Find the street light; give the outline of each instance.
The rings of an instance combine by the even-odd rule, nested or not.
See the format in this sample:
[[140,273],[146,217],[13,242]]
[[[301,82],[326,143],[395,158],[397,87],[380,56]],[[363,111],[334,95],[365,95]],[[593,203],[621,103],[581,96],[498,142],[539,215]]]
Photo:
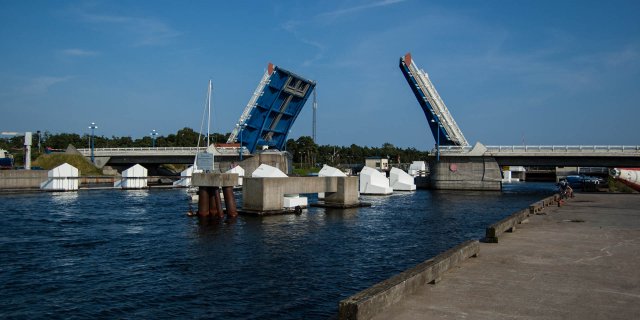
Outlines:
[[91,145],[90,143],[91,151],[91,161],[94,165],[95,164],[94,149],[94,130],[98,128],[96,124],[93,121],[89,127],[92,131],[91,132]]
[[432,118],[431,122],[435,122],[437,125],[437,142],[436,146],[437,154],[437,162],[439,162],[440,156],[440,130],[441,126],[438,118],[436,117],[434,121]]
[[239,134],[238,134],[240,138],[240,146],[238,150],[239,154],[239,160],[242,161],[243,159],[243,134],[242,134],[244,129],[246,126],[246,124],[239,124],[239,123],[235,126],[239,128]]
[[152,148],[155,148],[156,137],[158,134],[154,128],[150,134],[152,138]]

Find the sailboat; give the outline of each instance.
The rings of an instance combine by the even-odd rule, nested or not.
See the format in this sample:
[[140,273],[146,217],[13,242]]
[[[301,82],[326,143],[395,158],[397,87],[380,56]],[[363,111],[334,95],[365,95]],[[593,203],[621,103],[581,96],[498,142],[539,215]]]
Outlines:
[[[194,162],[192,167],[193,169],[191,174],[195,173],[199,173],[207,171],[213,171],[214,167],[214,154],[207,151],[210,145],[211,108],[212,88],[212,81],[209,80],[208,84],[205,107],[204,107],[200,130],[199,133],[197,145],[197,151],[195,155]],[[194,186],[190,180],[190,184],[187,188],[187,196],[193,201],[198,201],[198,187]],[[204,126],[205,117],[207,120],[206,145],[204,152],[200,152],[200,143]]]

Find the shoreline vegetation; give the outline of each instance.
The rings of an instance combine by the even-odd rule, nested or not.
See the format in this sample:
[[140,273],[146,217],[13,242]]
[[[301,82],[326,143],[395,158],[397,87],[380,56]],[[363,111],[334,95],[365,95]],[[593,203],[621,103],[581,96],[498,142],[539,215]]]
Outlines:
[[[302,136],[296,139],[288,139],[285,150],[292,155],[294,163],[298,164],[298,168],[310,169],[315,167],[319,167],[323,164],[335,165],[340,164],[362,164],[367,157],[385,157],[396,163],[410,163],[417,160],[424,160],[429,155],[429,151],[422,151],[412,147],[406,148],[401,148],[387,142],[378,147],[361,146],[354,144],[348,146],[328,145],[317,145],[310,136]],[[90,134],[79,135],[72,133],[51,133],[46,130],[43,134],[33,134],[32,158],[37,159],[42,154],[62,152],[70,145],[80,148],[88,148],[90,144]],[[193,147],[198,145],[199,133],[190,128],[185,127],[179,130],[174,134],[169,134],[165,136],[156,136],[155,147]],[[153,142],[150,136],[134,139],[130,136],[116,137],[94,136],[94,148],[104,148],[151,147]],[[23,149],[24,137],[17,136],[9,138],[0,138],[0,148],[8,150],[14,156],[16,166],[24,165],[24,153]],[[214,143],[225,143],[230,134],[212,133],[209,139]]]

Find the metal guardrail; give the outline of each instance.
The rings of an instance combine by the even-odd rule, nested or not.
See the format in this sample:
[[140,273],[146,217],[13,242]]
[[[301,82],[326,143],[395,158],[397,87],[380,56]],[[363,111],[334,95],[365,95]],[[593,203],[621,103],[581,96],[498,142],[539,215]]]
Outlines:
[[[486,146],[488,153],[525,153],[529,154],[538,153],[583,153],[587,154],[600,153],[615,153],[636,154],[640,154],[640,145],[633,146],[617,145],[542,145],[538,146],[516,145],[510,146]],[[441,146],[440,149],[441,154],[462,154],[471,151],[472,147],[470,146]],[[431,153],[436,153],[437,149],[433,149]]]
[[552,145],[530,146],[487,146],[488,152],[587,152],[591,153],[596,152],[640,152],[640,146],[609,145]]
[[[114,152],[121,151],[195,151],[202,151],[206,149],[206,147],[148,147],[131,147],[127,148],[94,148],[94,151]],[[91,149],[87,148],[79,148],[78,151],[81,152],[90,152]]]
[[[204,147],[138,147],[134,147],[132,148],[94,148],[94,154],[97,155],[129,154],[151,155],[158,154],[171,154],[190,155],[194,155],[199,152],[203,152],[208,148]],[[217,154],[230,155],[238,154],[238,148],[234,147],[223,147],[225,148],[218,147],[214,148]],[[82,155],[90,155],[92,149],[86,148],[77,149]],[[243,154],[247,154],[245,149],[243,147]]]

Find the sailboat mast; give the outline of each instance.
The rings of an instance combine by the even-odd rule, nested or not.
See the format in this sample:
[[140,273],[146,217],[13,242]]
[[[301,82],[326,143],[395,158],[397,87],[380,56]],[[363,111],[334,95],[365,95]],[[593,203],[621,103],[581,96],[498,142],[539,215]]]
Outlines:
[[210,145],[210,131],[211,111],[211,103],[212,87],[212,83],[211,78],[209,81],[207,98],[208,100],[208,107],[207,118],[208,116],[207,123],[207,147],[211,146]]

